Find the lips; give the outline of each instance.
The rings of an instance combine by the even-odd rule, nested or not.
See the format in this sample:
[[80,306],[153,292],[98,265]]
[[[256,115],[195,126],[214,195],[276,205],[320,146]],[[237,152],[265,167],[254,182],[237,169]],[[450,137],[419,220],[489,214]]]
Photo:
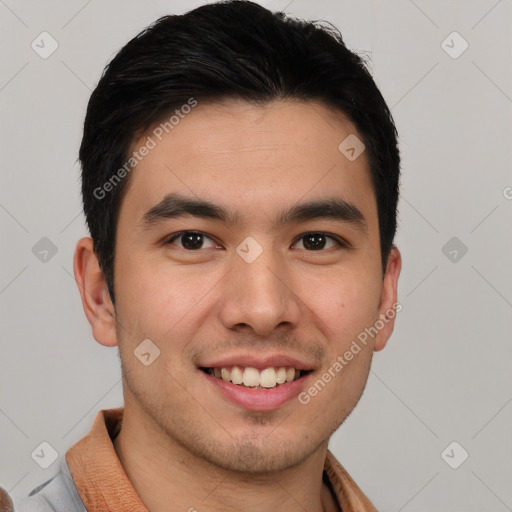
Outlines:
[[265,388],[261,386],[253,387],[247,387],[242,384],[238,385],[220,378],[216,377],[202,367],[198,372],[203,378],[205,386],[213,390],[216,396],[242,409],[250,411],[274,411],[286,405],[298,396],[308,385],[308,383],[312,376],[309,372],[296,378],[292,381],[279,384],[272,388]]
[[200,369],[208,374],[225,381],[238,385],[255,388],[273,388],[279,385],[294,381],[309,372],[313,369],[313,365],[293,357],[280,354],[262,356],[250,355],[247,354],[243,355],[235,355],[200,365]]
[[212,385],[225,398],[243,408],[251,410],[268,411],[276,409],[298,395],[303,388],[308,377],[315,369],[314,364],[289,356],[279,354],[264,356],[249,355],[245,354],[200,363],[198,368],[204,376],[208,385]]
[[281,367],[290,368],[294,368],[297,370],[311,370],[315,369],[315,364],[311,362],[306,361],[290,356],[282,354],[269,354],[265,355],[247,354],[239,354],[208,361],[209,360],[201,361],[197,366],[201,368],[230,368],[237,366],[245,368],[252,367],[261,370],[272,367],[277,368]]

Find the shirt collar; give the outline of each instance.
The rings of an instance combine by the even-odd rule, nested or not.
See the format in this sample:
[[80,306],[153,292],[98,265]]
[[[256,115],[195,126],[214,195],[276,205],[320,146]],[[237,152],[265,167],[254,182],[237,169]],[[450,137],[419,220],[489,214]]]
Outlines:
[[[66,453],[65,457],[78,492],[87,510],[122,510],[126,512],[148,512],[127,476],[115,451],[112,441],[120,432],[124,408],[102,410],[98,413],[89,434],[72,446]],[[337,502],[343,512],[378,512],[358,487],[346,471],[330,451],[327,451],[324,467],[324,471]]]

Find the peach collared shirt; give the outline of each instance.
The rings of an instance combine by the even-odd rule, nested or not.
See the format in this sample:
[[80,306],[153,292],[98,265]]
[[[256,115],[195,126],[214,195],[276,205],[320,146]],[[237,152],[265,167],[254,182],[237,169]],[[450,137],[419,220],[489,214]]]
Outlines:
[[[72,446],[66,453],[65,457],[78,492],[88,512],[148,512],[127,476],[116,453],[112,441],[120,431],[124,408],[100,410],[89,434]],[[325,461],[324,470],[334,497],[343,512],[378,512],[330,451],[328,451]]]

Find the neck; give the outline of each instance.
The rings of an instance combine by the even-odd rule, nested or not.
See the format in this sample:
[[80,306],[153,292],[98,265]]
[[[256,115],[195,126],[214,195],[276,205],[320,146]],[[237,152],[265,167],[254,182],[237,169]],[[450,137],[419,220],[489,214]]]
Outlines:
[[266,511],[281,512],[298,509],[314,512],[329,512],[338,510],[332,495],[322,480],[323,469],[327,448],[327,442],[323,444],[304,461],[295,467],[271,474],[252,474],[228,471],[190,453],[149,421],[139,412],[125,406],[121,431],[114,441],[114,448],[130,481],[146,508],[152,512],[163,512],[169,510],[169,503],[176,510],[204,512],[227,512],[244,510],[248,512],[261,512]]

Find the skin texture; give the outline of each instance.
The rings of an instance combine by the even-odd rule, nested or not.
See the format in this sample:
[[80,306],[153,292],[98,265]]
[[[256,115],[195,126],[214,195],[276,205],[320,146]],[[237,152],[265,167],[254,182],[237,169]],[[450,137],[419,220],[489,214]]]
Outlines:
[[[316,102],[280,101],[258,106],[232,100],[213,104],[200,104],[157,144],[132,172],[118,220],[114,280],[117,305],[113,307],[89,237],[78,241],[73,269],[95,340],[106,346],[118,345],[122,363],[125,412],[123,427],[114,444],[123,466],[143,502],[151,511],[165,511],[172,502],[176,510],[221,511],[240,510],[259,511],[296,509],[299,503],[307,511],[337,510],[321,476],[329,438],[355,407],[366,385],[373,352],[383,348],[392,332],[395,320],[391,318],[379,332],[306,406],[293,399],[272,411],[248,411],[224,398],[197,368],[198,364],[234,354],[286,354],[309,363],[314,370],[310,384],[327,371],[365,328],[371,326],[397,303],[397,284],[401,266],[400,252],[393,246],[384,277],[382,273],[377,208],[365,153],[351,162],[338,149],[340,142],[358,130],[342,115]],[[211,201],[239,214],[242,222],[235,225],[189,216],[170,219],[146,232],[139,226],[143,214],[172,192]],[[272,228],[276,213],[302,201],[338,196],[356,205],[367,221],[366,233],[345,222],[321,219]],[[315,231],[345,238],[350,247],[340,247],[329,237],[323,250],[307,249],[303,236]],[[183,248],[183,238],[166,245],[170,235],[187,230],[205,232],[202,248],[193,251]],[[144,366],[132,352],[147,337],[162,351],[150,366]],[[256,260],[249,264],[235,252],[240,243],[251,235],[264,250]],[[145,141],[145,137],[133,144],[135,149]]]

